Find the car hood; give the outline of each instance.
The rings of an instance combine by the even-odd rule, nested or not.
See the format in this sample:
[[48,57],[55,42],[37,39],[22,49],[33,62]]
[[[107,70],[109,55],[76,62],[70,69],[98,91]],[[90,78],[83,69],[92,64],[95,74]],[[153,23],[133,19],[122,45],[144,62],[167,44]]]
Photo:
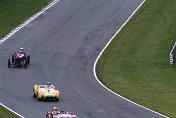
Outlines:
[[16,53],[15,58],[21,58],[25,56],[23,53]]
[[39,91],[40,92],[44,93],[42,94],[52,95],[58,92],[59,91],[51,88],[49,89],[47,88],[48,89],[45,88],[40,88]]

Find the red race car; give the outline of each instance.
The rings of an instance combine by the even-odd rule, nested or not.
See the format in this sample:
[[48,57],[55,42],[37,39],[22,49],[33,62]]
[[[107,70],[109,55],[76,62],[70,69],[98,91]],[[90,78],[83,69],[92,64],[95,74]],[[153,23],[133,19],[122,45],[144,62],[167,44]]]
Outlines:
[[47,112],[46,117],[47,118],[77,118],[77,116],[70,113],[71,112],[57,111],[57,107],[53,107],[53,111],[51,112]]
[[15,52],[12,56],[12,59],[8,59],[8,66],[10,69],[11,65],[20,66],[24,65],[25,68],[27,68],[27,66],[30,62],[30,55],[26,56],[26,53],[23,52],[23,47],[22,49],[21,47],[19,52]]

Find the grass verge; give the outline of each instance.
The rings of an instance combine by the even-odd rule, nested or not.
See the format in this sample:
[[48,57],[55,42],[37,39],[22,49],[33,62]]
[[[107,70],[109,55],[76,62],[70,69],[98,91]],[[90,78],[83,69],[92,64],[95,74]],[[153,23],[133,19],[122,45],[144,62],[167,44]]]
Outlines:
[[0,39],[2,38],[10,31],[14,28],[16,27],[23,22],[28,18],[34,14],[36,12],[42,8],[42,7],[47,5],[51,0],[0,0]]
[[139,11],[135,15],[132,19],[121,31],[115,38],[110,45],[105,51],[102,56],[97,66],[97,74],[101,81],[109,88],[119,94],[138,103],[157,111],[167,115],[171,117],[176,117],[176,69],[169,66],[169,54],[172,47],[176,39],[176,0],[170,0],[169,1],[163,0],[147,0]]
[[[0,0],[0,39],[2,38],[10,31],[14,28],[16,27],[23,22],[28,18],[41,9],[42,7],[47,5],[51,0]],[[6,118],[16,118],[19,117],[10,112],[6,109],[4,107],[0,106],[0,111],[1,117]]]
[[10,112],[2,106],[0,104],[0,116],[3,118],[19,118],[19,116],[17,116],[11,112]]

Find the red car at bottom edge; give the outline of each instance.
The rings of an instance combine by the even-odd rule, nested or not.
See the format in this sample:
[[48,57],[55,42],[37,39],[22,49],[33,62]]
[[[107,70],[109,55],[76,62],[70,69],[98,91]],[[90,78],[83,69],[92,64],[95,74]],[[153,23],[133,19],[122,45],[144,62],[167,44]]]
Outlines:
[[77,116],[70,113],[71,112],[57,111],[53,111],[51,112],[47,112],[46,117],[47,118],[77,118]]

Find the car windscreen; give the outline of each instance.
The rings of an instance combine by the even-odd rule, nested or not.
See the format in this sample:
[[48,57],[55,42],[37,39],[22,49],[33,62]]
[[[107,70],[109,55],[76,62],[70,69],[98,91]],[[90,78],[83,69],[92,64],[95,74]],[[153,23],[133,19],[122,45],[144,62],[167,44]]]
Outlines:
[[41,88],[45,88],[45,86],[43,85],[41,86],[39,87]]

